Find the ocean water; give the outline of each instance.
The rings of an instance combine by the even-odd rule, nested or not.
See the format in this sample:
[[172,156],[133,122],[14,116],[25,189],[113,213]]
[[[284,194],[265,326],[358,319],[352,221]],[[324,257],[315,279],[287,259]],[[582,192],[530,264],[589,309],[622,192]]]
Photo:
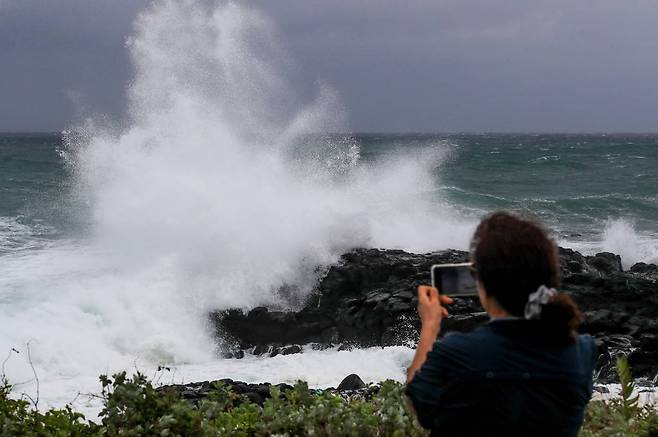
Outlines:
[[[262,304],[295,307],[318,278],[310,266],[331,264],[342,251],[354,246],[398,247],[423,251],[453,247],[465,249],[474,224],[486,212],[504,208],[536,216],[552,229],[560,244],[591,253],[607,249],[622,254],[626,266],[638,261],[657,262],[658,247],[655,220],[658,215],[658,136],[545,135],[350,135],[351,144],[360,150],[353,169],[375,168],[372,178],[379,178],[375,201],[351,215],[308,227],[302,223],[331,213],[332,203],[303,209],[303,202],[316,202],[313,193],[304,193],[299,205],[280,197],[301,195],[287,186],[279,187],[280,210],[267,211],[264,219],[247,220],[266,199],[234,198],[232,191],[203,186],[205,179],[172,193],[145,196],[138,184],[121,185],[120,203],[114,198],[118,223],[100,231],[103,217],[96,217],[98,206],[85,194],[74,165],[67,164],[67,146],[61,134],[4,134],[0,136],[0,316],[3,328],[0,345],[10,356],[5,369],[18,388],[34,395],[36,384],[27,359],[28,345],[39,376],[44,405],[62,405],[70,401],[93,417],[99,407],[97,399],[84,395],[95,391],[97,374],[135,366],[166,383],[225,377],[291,382],[300,377],[319,387],[337,385],[342,377],[355,371],[371,382],[387,378],[402,380],[413,350],[402,347],[347,352],[315,351],[288,357],[217,360],[215,350],[222,341],[211,337],[204,314],[211,309],[238,306],[247,308]],[[425,168],[431,183],[399,190],[397,167]],[[277,297],[276,287],[283,283],[295,283],[301,296],[290,302]],[[191,206],[185,199],[188,190],[209,190],[198,202],[208,201],[216,193],[216,204]],[[221,217],[225,203],[237,209],[244,200],[249,213],[232,221]],[[338,204],[353,197],[352,186],[337,181]],[[292,231],[272,217],[273,213],[304,215],[293,219]],[[334,241],[330,233],[352,232],[357,238],[351,242]],[[206,208],[218,208],[217,223],[199,213]],[[175,368],[173,372],[154,372],[161,363]],[[375,216],[394,211],[393,221],[380,220]],[[433,207],[442,210],[435,219],[428,211]],[[330,141],[305,138],[306,143]],[[333,142],[346,136],[333,136]]]
[[[561,244],[588,252],[607,250],[621,254],[627,267],[638,261],[652,262],[658,260],[658,227],[658,135],[644,134],[391,134],[343,134],[299,139],[293,146],[300,149],[330,149],[347,140],[354,156],[353,168],[384,167],[378,177],[382,186],[377,194],[383,203],[404,204],[407,192],[383,185],[388,183],[395,185],[396,175],[389,172],[408,171],[411,160],[432,178],[410,189],[408,209],[425,208],[427,203],[445,208],[453,219],[474,223],[486,213],[497,210],[510,210],[534,217],[546,225]],[[0,133],[0,185],[3,189],[0,207],[0,254],[42,247],[67,239],[85,239],[93,226],[93,211],[88,197],[80,193],[74,165],[69,165],[66,158],[71,151],[62,133]],[[465,238],[448,241],[430,238],[432,231],[422,234],[409,229],[400,232],[407,235],[389,246],[434,250],[449,247],[464,247]],[[441,220],[436,220],[431,225],[441,228]]]
[[[157,1],[138,17],[128,44],[136,74],[128,89],[128,119],[121,122],[91,119],[58,134],[0,134],[0,354],[7,354],[3,369],[18,393],[39,394],[41,407],[69,403],[94,417],[100,405],[90,393],[98,392],[97,375],[136,368],[164,383],[228,377],[250,381],[290,382],[301,377],[317,387],[335,385],[349,373],[359,373],[366,382],[390,378],[402,380],[413,350],[403,347],[347,351],[327,350],[276,358],[217,359],[224,340],[213,337],[207,318],[209,310],[261,306],[299,308],[323,272],[316,267],[334,264],[342,253],[354,247],[403,248],[414,252],[466,247],[479,217],[492,210],[508,209],[536,216],[549,227],[560,244],[591,253],[605,249],[621,254],[624,264],[658,261],[658,135],[386,135],[349,133],[349,113],[334,90],[322,83],[311,100],[296,93],[291,64],[276,36],[276,26],[258,11],[237,4],[203,5],[190,1]],[[170,366],[171,372],[155,372],[158,365]],[[320,136],[316,132],[345,132]]]

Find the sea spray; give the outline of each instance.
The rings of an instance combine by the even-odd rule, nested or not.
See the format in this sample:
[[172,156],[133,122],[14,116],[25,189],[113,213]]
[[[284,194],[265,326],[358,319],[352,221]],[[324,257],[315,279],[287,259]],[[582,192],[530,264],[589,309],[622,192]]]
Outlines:
[[427,152],[425,156],[398,156],[381,163],[358,166],[358,146],[351,137],[312,137],[318,132],[344,130],[343,112],[334,93],[324,85],[313,102],[297,107],[294,89],[286,80],[287,62],[280,60],[286,54],[277,44],[271,23],[256,11],[230,3],[210,9],[195,2],[156,2],[137,21],[136,36],[129,42],[137,76],[130,89],[131,125],[117,133],[97,132],[75,152],[74,157],[81,184],[87,188],[93,206],[96,235],[103,244],[145,260],[164,255],[172,257],[184,272],[195,272],[183,282],[192,288],[200,281],[202,307],[249,306],[279,303],[275,291],[283,284],[296,285],[303,294],[313,285],[313,268],[336,261],[338,255],[354,246],[419,247],[465,247],[470,226],[458,224],[446,210],[422,201],[422,195],[435,187],[430,172],[440,150]]
[[265,305],[285,308],[300,304],[316,282],[321,267],[336,261],[341,253],[357,245],[418,250],[465,247],[473,224],[459,218],[435,197],[437,164],[451,151],[444,141],[422,152],[402,152],[369,162],[361,161],[358,142],[348,135],[323,135],[348,129],[337,93],[321,84],[312,100],[298,95],[288,78],[294,73],[271,23],[259,12],[234,3],[209,4],[192,2],[156,1],[139,17],[129,45],[136,74],[129,88],[129,120],[110,129],[92,121],[69,132],[65,153],[76,181],[78,197],[88,206],[90,230],[84,239],[61,240],[41,250],[7,255],[0,266],[0,288],[3,292],[1,351],[16,347],[22,353],[8,362],[7,375],[14,381],[27,381],[20,389],[35,390],[35,381],[25,358],[26,344],[30,340],[33,362],[43,385],[65,387],[57,402],[71,401],[77,390],[90,390],[98,373],[161,363],[203,363],[216,359],[216,340],[207,324],[208,310]]
[[632,221],[627,219],[609,219],[603,232],[601,247],[605,250],[620,255],[623,267],[627,269],[636,263],[641,261],[648,262],[658,262],[658,250],[655,239],[644,237],[637,232]]

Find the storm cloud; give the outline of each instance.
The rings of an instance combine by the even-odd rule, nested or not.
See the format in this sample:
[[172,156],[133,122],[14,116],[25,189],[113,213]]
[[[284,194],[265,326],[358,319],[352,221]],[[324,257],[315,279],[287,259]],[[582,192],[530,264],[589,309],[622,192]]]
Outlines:
[[[657,126],[658,84],[658,1],[580,0],[505,0],[494,2],[483,0],[392,1],[250,0],[249,5],[263,10],[277,24],[282,42],[299,71],[299,93],[311,93],[319,81],[329,84],[339,93],[349,115],[351,129],[356,132],[656,132]],[[105,116],[116,121],[125,116],[126,89],[133,74],[125,44],[136,16],[148,2],[131,0],[0,0],[0,131],[59,131],[88,116]]]

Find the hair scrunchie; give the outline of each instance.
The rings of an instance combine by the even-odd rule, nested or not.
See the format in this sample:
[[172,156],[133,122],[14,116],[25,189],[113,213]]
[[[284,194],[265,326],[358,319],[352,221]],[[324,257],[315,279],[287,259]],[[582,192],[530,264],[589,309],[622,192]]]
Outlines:
[[542,311],[542,306],[548,303],[551,298],[557,294],[555,289],[546,287],[545,285],[540,285],[537,290],[529,295],[527,303],[524,310],[524,315],[525,319],[536,319],[540,318]]

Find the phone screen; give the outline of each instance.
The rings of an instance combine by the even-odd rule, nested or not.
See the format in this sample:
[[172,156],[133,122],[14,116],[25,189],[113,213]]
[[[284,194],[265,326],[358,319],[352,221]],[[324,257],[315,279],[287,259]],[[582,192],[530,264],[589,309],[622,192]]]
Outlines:
[[432,286],[436,287],[442,295],[453,296],[473,296],[477,295],[477,288],[471,270],[471,263],[465,263],[461,264],[438,264],[431,267]]

